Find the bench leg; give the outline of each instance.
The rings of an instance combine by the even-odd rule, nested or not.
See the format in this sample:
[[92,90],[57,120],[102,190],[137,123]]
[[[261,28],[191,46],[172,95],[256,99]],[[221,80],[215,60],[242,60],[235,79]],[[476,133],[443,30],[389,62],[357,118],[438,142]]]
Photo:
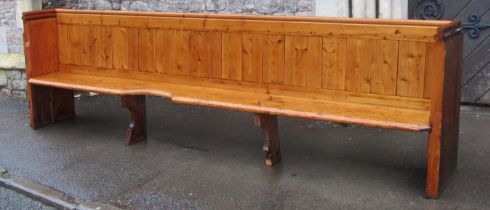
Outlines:
[[147,140],[146,117],[146,103],[145,96],[121,96],[121,106],[130,110],[131,120],[128,131],[128,136],[126,144],[131,145],[143,141]]
[[457,164],[458,142],[458,138],[459,130],[456,122],[451,124],[453,125],[445,124],[448,126],[434,126],[432,131],[429,134],[427,153],[427,169],[426,192],[426,198],[436,199],[440,194],[447,184],[450,178],[456,170]]
[[34,129],[50,124],[75,117],[74,92],[73,90],[69,90],[50,87],[34,85],[28,85],[28,95],[30,118],[30,126]]
[[265,162],[267,166],[272,166],[277,163],[281,162],[281,157],[279,140],[277,116],[264,114],[255,114],[255,124],[261,127],[263,131],[265,138],[265,142],[263,148],[265,155]]

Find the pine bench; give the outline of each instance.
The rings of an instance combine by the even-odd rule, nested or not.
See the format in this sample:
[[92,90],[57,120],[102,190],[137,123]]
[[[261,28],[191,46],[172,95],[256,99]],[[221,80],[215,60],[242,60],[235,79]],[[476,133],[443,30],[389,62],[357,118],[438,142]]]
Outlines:
[[131,116],[128,145],[146,139],[146,122],[145,95],[161,96],[178,103],[214,107],[255,113],[257,125],[261,127],[265,135],[266,164],[271,166],[281,160],[277,120],[277,115],[368,126],[428,133],[426,197],[436,199],[456,168],[457,162],[461,66],[462,62],[462,34],[456,29],[460,23],[452,21],[379,20],[300,17],[285,17],[158,13],[64,10],[58,9],[24,13],[24,30],[28,85],[28,94],[31,127],[35,129],[48,124],[74,117],[74,90],[87,91],[121,96],[122,106],[129,109]]

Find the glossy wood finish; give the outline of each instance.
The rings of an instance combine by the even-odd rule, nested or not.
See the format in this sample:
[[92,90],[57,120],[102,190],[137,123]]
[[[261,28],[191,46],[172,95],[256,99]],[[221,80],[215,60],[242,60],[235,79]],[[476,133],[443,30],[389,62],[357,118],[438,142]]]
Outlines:
[[429,132],[427,162],[427,175],[426,196],[429,198],[437,198],[447,184],[449,179],[456,169],[457,165],[458,147],[460,103],[461,72],[463,55],[462,34],[458,33],[448,39],[446,43],[441,43],[434,46],[433,53],[436,53],[433,67],[439,71],[431,76],[438,82],[433,86],[432,93],[432,101],[430,121],[433,129]]
[[[31,110],[31,121],[35,126],[49,123],[59,115],[50,107],[62,107],[63,113],[71,113],[72,92],[60,92],[61,89],[89,91],[122,96],[122,105],[130,110],[132,117],[127,144],[146,139],[146,116],[144,94],[170,98],[173,102],[230,109],[255,113],[258,124],[265,134],[266,165],[272,165],[280,161],[279,135],[277,125],[277,115],[413,131],[429,131],[426,197],[436,198],[456,167],[461,65],[461,34],[452,32],[460,23],[455,21],[415,21],[293,17],[124,12],[102,11],[50,10],[25,13],[25,40]],[[55,106],[60,101],[70,102]]]
[[267,166],[273,166],[281,161],[281,156],[279,138],[278,125],[277,116],[273,115],[263,114],[255,114],[255,125],[261,127],[264,135],[265,141],[263,146],[263,150],[265,153],[265,162]]
[[[51,13],[43,13],[32,16],[30,21],[24,23],[24,41],[26,60],[26,73],[28,78],[39,76],[55,72],[58,70],[57,24],[55,15]],[[68,90],[29,84],[27,86],[27,95],[29,103],[30,122],[30,126],[35,129],[59,121],[71,118],[75,116],[74,98],[74,94],[72,90]]]
[[39,128],[46,125],[75,117],[74,95],[74,91],[72,90],[61,89],[44,86],[33,85],[29,85],[29,99],[30,121],[30,126],[35,129]]
[[[397,25],[389,25],[400,22],[361,20],[355,24],[351,20],[319,18],[260,17],[209,15],[204,16],[167,14],[143,16],[139,13],[127,13],[57,10],[60,42],[59,46],[60,58],[71,57],[75,59],[60,59],[61,64],[81,67],[92,67],[101,70],[126,70],[142,72],[155,72],[164,75],[176,75],[262,84],[272,84],[281,85],[284,90],[290,87],[304,87],[308,89],[336,90],[357,93],[366,93],[414,98],[424,98],[425,88],[430,89],[430,80],[425,78],[431,68],[426,66],[426,49],[429,44],[438,41],[445,28],[454,22],[404,22]],[[96,62],[83,62],[84,54],[97,56]],[[128,68],[129,63],[136,64],[136,68]],[[136,40],[136,45],[130,44]]]
[[[284,91],[271,89],[267,92],[257,88],[242,87],[238,88],[231,85],[225,85],[206,87],[204,82],[199,85],[189,85],[190,81],[184,80],[179,82],[174,80],[165,82],[151,82],[150,76],[146,80],[140,76],[139,80],[127,78],[87,75],[61,72],[29,79],[29,84],[34,84],[61,88],[96,92],[115,95],[154,95],[168,98],[177,103],[208,106],[243,111],[304,118],[362,125],[416,131],[426,131],[430,129],[429,122],[429,111],[419,107],[419,109],[395,107],[362,103],[353,103],[345,100],[358,100],[354,98],[341,99],[343,97],[324,98],[320,95],[310,93],[310,97],[306,97],[303,92]],[[371,103],[375,103],[374,99]]]
[[146,100],[145,96],[140,95],[136,96],[132,95],[131,96],[121,96],[121,106],[126,108],[129,110],[131,119],[128,130],[128,137],[126,143],[128,145],[130,145],[147,140],[146,111]]

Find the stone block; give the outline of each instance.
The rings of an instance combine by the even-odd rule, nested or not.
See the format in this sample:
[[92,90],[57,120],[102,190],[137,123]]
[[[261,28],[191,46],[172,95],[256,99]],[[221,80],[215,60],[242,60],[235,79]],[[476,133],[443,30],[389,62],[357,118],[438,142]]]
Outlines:
[[6,72],[6,76],[9,81],[17,80],[21,80],[22,76],[21,72],[16,70],[7,70]]
[[7,35],[7,31],[6,27],[2,26],[0,26],[0,54],[3,53],[5,54],[8,53]]
[[135,1],[131,3],[130,2],[129,10],[138,11],[150,11],[149,6],[148,8],[148,3],[144,1]]
[[8,97],[12,96],[12,91],[6,88],[3,88],[1,91],[1,95],[3,96],[7,96]]
[[25,91],[21,91],[16,90],[12,91],[12,96],[16,98],[26,99],[26,93]]
[[20,90],[24,91],[26,88],[26,81],[24,80],[13,80],[12,82],[12,86],[13,90]]
[[224,0],[207,0],[206,5],[207,12],[208,11],[215,12],[223,11],[226,7],[226,1]]
[[25,59],[24,54],[0,54],[0,69],[5,69],[7,70],[12,69],[16,70],[25,69]]
[[188,6],[190,12],[202,12],[206,11],[206,5],[207,1],[205,0],[190,0]]
[[280,13],[284,11],[284,5],[282,0],[264,0],[262,1],[258,1],[256,4],[256,9],[258,13],[265,14],[271,14]]
[[12,90],[13,88],[13,84],[12,86],[13,81],[12,80],[8,80],[7,78],[7,87],[6,85],[7,89]]
[[95,9],[100,10],[111,10],[113,8],[112,5],[111,1],[107,0],[95,0],[95,4],[94,5]]
[[284,0],[284,10],[289,13],[293,13],[298,11],[298,2],[299,4],[298,0]]
[[7,85],[7,81],[6,74],[4,70],[0,70],[0,87],[3,87]]

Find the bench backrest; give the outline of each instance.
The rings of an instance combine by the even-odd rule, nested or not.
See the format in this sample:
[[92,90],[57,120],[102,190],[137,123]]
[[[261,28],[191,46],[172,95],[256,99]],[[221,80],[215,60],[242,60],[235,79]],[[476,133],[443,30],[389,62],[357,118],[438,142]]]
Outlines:
[[235,15],[216,15],[86,11],[56,10],[55,24],[52,28],[58,55],[55,65],[59,71],[136,72],[156,73],[156,77],[183,77],[193,79],[279,89],[305,91],[323,90],[350,93],[369,96],[388,96],[392,100],[408,100],[419,99],[427,101],[432,97],[432,83],[441,72],[440,67],[444,60],[444,33],[458,24],[457,22],[437,21],[366,20],[326,18],[243,16]]

